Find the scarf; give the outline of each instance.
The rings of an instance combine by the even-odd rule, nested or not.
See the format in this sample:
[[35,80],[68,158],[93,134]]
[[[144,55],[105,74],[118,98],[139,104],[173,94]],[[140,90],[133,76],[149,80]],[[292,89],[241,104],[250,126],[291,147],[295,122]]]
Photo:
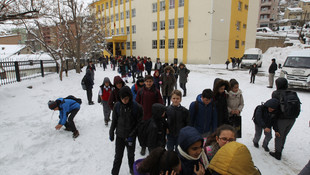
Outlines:
[[184,152],[180,146],[178,144],[178,148],[177,146],[179,152],[182,156],[188,160],[197,160],[201,158],[204,166],[206,170],[209,164],[209,162],[206,155],[204,151],[204,149],[202,149],[202,151],[198,157],[199,158],[195,158],[189,155],[185,152]]

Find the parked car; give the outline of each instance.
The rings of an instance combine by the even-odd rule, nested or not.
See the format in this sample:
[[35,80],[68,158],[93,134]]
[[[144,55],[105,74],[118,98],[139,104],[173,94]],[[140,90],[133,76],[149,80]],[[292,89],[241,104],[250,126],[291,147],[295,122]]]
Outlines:
[[251,48],[246,50],[245,51],[243,57],[242,56],[241,68],[246,67],[251,67],[254,63],[259,67],[263,66],[262,65],[262,50],[258,48]]
[[286,59],[283,65],[282,69],[280,73],[280,77],[284,77],[288,80],[288,84],[289,88],[293,88],[310,89],[310,49],[305,49],[307,50],[294,51],[289,54]]

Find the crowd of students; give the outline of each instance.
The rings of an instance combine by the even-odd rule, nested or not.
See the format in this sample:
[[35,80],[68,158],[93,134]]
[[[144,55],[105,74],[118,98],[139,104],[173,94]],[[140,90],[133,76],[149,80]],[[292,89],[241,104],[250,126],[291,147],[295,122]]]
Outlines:
[[[181,105],[182,98],[186,96],[186,85],[188,76],[190,72],[183,63],[170,65],[161,63],[158,59],[155,64],[153,77],[151,74],[152,64],[150,58],[143,59],[131,57],[118,59],[119,72],[122,76],[116,75],[112,84],[109,78],[105,77],[100,89],[98,102],[100,101],[103,107],[104,118],[106,126],[111,121],[109,139],[115,142],[115,152],[112,175],[119,174],[125,147],[127,148],[128,161],[130,173],[135,174],[157,175],[162,174],[201,175],[208,174],[212,175],[223,174],[260,174],[259,170],[255,167],[250,154],[245,145],[235,142],[237,138],[242,138],[241,115],[244,104],[242,92],[236,79],[227,80],[219,79],[214,80],[213,90],[205,88],[190,105],[188,109]],[[255,133],[253,141],[254,146],[258,148],[262,130],[265,135],[262,147],[269,152],[268,144],[271,139],[271,129],[275,130],[275,151],[269,154],[280,161],[286,137],[293,125],[296,118],[289,118],[283,115],[280,105],[282,98],[281,93],[287,91],[287,80],[279,77],[276,81],[277,90],[272,94],[272,98],[256,108],[254,112]],[[90,62],[85,75],[87,89],[88,104],[93,105],[91,90],[93,85],[95,66]],[[141,147],[140,155],[145,155],[147,147],[149,154],[145,159],[135,160],[136,139]],[[67,118],[66,114],[60,121],[59,125],[64,125],[68,128],[75,130],[73,119],[66,125],[63,121]],[[50,109],[60,110],[61,101],[49,105]],[[130,88],[126,85],[131,75],[135,84]],[[177,89],[177,79],[184,93]],[[144,66],[147,70],[143,78]],[[66,111],[67,115],[73,111]],[[111,120],[111,110],[113,111]],[[60,130],[59,126],[55,128]]]

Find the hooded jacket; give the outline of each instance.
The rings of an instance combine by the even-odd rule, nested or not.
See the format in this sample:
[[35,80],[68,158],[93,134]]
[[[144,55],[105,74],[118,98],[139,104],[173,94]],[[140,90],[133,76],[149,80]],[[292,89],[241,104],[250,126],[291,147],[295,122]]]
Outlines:
[[144,82],[144,79],[142,78],[138,78],[137,82],[133,85],[132,85],[131,89],[133,96],[134,101],[135,101],[137,94],[139,90],[139,89],[143,88],[144,85],[140,86],[140,82]]
[[[198,102],[195,102],[195,101],[191,103],[189,108],[190,114],[191,126],[195,127],[199,132],[201,134],[208,133],[206,132],[211,132],[211,133],[215,131],[217,127],[218,123],[216,106],[213,101],[213,100],[207,105],[204,104],[201,99],[202,95],[201,94],[197,96],[196,101]],[[198,111],[196,111],[196,108],[198,107]],[[198,103],[198,106],[195,106],[197,105]]]
[[215,154],[215,155],[211,161],[209,166],[208,168],[220,174],[225,175],[260,175],[260,174],[259,170],[255,168],[251,155],[247,147],[244,145],[240,143],[236,142],[231,142],[226,144]]
[[[195,128],[189,126],[185,126],[187,127],[182,128],[179,135],[178,140],[178,144],[181,148],[183,151],[187,153],[188,148],[193,144],[198,141],[202,141],[200,142],[203,143],[203,139],[201,135]],[[179,157],[181,161],[181,165],[182,169],[180,173],[180,175],[195,175],[194,170],[194,165],[196,165],[196,167],[200,167],[199,166],[200,159],[196,160],[189,160],[184,157],[179,153]]]
[[70,99],[59,98],[55,101],[59,103],[58,108],[59,106],[59,117],[60,119],[58,124],[63,125],[66,123],[68,116],[68,115],[72,110],[76,109],[80,109],[80,104],[78,103],[74,100]]
[[163,104],[163,100],[161,95],[158,89],[156,89],[154,85],[149,89],[145,87],[145,86],[139,90],[137,95],[136,98],[136,102],[143,106],[144,113],[143,120],[147,120],[151,118],[152,116],[152,105],[156,103],[160,103]]
[[166,136],[167,122],[165,121],[165,117],[162,117],[163,113],[165,112],[167,108],[162,104],[158,103],[156,103],[152,105],[152,117],[148,128],[147,131],[148,138],[147,143],[147,147],[151,150],[155,149],[157,147],[162,147],[164,148],[166,144]]
[[[282,77],[281,77],[277,79],[276,80],[275,82],[277,90],[273,91],[272,96],[272,98],[274,98],[280,101],[280,97],[282,92],[286,91],[288,87],[288,83],[287,79],[286,79]],[[283,113],[280,110],[278,113],[278,117],[279,119],[284,118],[285,118]]]
[[[276,120],[276,113],[279,106],[279,101],[276,99],[274,98],[267,101],[262,105],[257,106],[256,110],[255,108],[254,119],[254,123],[264,129],[273,127],[273,129],[277,132],[278,132],[278,128]],[[269,107],[276,110],[275,111],[271,113],[268,111],[268,107]]]
[[239,110],[241,112],[244,106],[244,101],[242,93],[243,92],[239,89],[236,93],[232,91],[230,91],[226,94],[228,94],[227,103],[227,107],[229,116],[231,116],[231,114],[230,114],[232,110]]
[[130,88],[127,86],[125,86],[120,89],[120,96],[124,97],[128,96],[130,101],[126,104],[122,103],[122,101],[121,100],[116,103],[114,108],[113,110],[112,121],[110,129],[110,137],[114,139],[114,132],[116,128],[116,136],[122,138],[135,137],[137,133],[137,130],[141,121],[143,114],[143,110],[141,106],[132,100],[132,94]]
[[157,76],[156,77],[156,72],[160,73],[158,72],[160,71],[156,70],[155,70],[153,75],[154,85],[158,90],[160,90],[160,86],[159,82],[160,80],[160,74]]
[[221,126],[223,124],[229,124],[228,119],[228,115],[227,100],[227,96],[225,92],[221,93],[219,93],[219,88],[223,86],[225,86],[225,90],[228,91],[229,91],[229,82],[225,80],[219,79],[217,78],[216,80],[215,78],[213,91],[214,93],[214,102],[216,106],[217,110],[218,124],[218,126]]
[[[179,68],[177,73],[179,76],[179,83],[186,83],[187,81],[188,74],[190,73],[190,70],[187,69],[183,63],[180,63]],[[182,65],[184,66],[181,70],[180,66]]]
[[[162,82],[161,88],[163,96],[171,96],[171,94],[174,89],[174,88],[176,81],[174,74],[175,73],[173,68],[170,66],[166,66],[164,69],[164,73],[162,73],[160,79]],[[170,70],[170,72],[167,76],[167,70]]]
[[112,93],[109,98],[108,103],[108,104],[113,111],[114,104],[119,101],[120,101],[119,94],[119,90],[116,86],[116,84],[121,83],[122,83],[122,87],[125,86],[125,83],[120,76],[116,76],[114,77],[114,81],[113,83],[115,88],[114,89],[112,92]]
[[83,78],[84,80],[85,85],[87,90],[91,90],[93,87],[94,83],[92,77],[92,71],[89,69],[87,69],[85,77]]
[[[99,93],[101,96],[101,100],[104,101],[108,101],[110,96],[112,92],[112,83],[111,83],[109,78],[107,77],[105,77],[103,83],[100,87],[100,89]],[[105,83],[108,82],[109,84],[109,86],[107,87],[105,87]]]
[[188,110],[184,107],[180,105],[181,106],[177,106],[169,105],[166,112],[167,118],[168,127],[169,131],[169,135],[173,136],[174,137],[178,137],[180,131],[183,127],[191,125],[190,124],[190,115],[189,110]]

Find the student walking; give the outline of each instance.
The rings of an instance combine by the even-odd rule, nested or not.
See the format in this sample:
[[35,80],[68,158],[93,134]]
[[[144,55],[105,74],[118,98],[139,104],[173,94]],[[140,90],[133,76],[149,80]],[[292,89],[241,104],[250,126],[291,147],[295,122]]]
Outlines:
[[250,83],[253,83],[254,85],[255,81],[255,77],[258,72],[258,69],[256,63],[254,63],[251,67],[249,71],[249,74],[251,74],[250,81]]
[[125,86],[120,89],[119,95],[120,97],[120,101],[116,103],[113,112],[112,123],[110,128],[109,137],[111,141],[114,141],[115,135],[116,133],[115,148],[115,153],[112,172],[111,170],[112,175],[118,175],[122,162],[123,155],[125,147],[127,148],[127,152],[129,169],[131,174],[133,174],[133,166],[135,154],[135,147],[137,130],[140,122],[141,122],[143,113],[143,109],[140,105],[133,101],[132,96],[131,89],[127,86]]
[[270,66],[268,71],[269,73],[269,86],[266,87],[268,88],[273,88],[274,80],[275,72],[277,69],[276,59],[274,58],[273,57],[272,62]]
[[105,77],[103,83],[100,87],[99,94],[98,94],[100,97],[102,106],[103,106],[104,119],[106,127],[108,124],[108,123],[110,120],[111,109],[108,104],[108,101],[113,89],[113,87],[111,83],[109,78],[107,77]]
[[85,82],[87,97],[89,106],[90,105],[94,105],[94,101],[93,103],[92,99],[93,94],[92,91],[94,83],[92,76],[92,73],[90,69],[87,69],[86,74],[83,78],[84,84]]
[[163,94],[164,104],[166,106],[170,106],[171,94],[174,89],[174,88],[176,81],[174,74],[174,69],[170,66],[166,66],[164,69],[164,73],[162,73],[160,77],[160,81],[162,82],[161,86],[162,96]]
[[188,80],[188,75],[190,72],[191,71],[187,69],[185,65],[186,64],[180,63],[178,71],[179,79],[180,86],[183,90],[183,96],[184,98],[187,94],[186,84]]

